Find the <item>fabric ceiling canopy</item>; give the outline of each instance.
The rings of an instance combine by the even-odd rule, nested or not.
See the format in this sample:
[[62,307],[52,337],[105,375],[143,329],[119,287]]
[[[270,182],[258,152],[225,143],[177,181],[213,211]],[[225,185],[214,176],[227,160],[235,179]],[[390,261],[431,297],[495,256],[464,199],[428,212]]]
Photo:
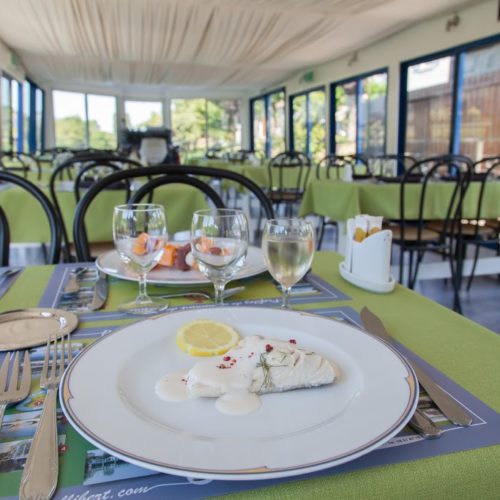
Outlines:
[[40,83],[76,83],[142,85],[164,85],[174,87],[223,88],[237,90],[262,88],[286,79],[298,71],[347,53],[423,18],[465,4],[462,0],[287,0],[0,0],[0,38],[19,55],[29,74]]

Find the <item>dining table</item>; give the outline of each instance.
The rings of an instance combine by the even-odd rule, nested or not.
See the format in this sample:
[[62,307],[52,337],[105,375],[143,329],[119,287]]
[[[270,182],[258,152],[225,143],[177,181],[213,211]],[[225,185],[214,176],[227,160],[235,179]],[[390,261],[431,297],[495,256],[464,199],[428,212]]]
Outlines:
[[[338,270],[342,257],[337,252],[316,252],[311,272],[305,278],[308,284],[306,292],[292,295],[292,306],[295,310],[331,318],[333,330],[337,322],[347,322],[356,328],[363,329],[359,313],[364,306],[379,316],[405,356],[422,364],[439,384],[473,415],[473,425],[469,427],[454,426],[427,401],[427,411],[444,431],[440,439],[428,440],[406,428],[390,442],[362,457],[339,466],[299,476],[254,481],[195,480],[156,472],[126,463],[100,450],[83,438],[61,414],[59,424],[60,462],[59,485],[54,498],[80,500],[126,497],[163,498],[196,498],[225,495],[229,498],[269,499],[288,498],[497,498],[500,491],[500,396],[498,385],[500,378],[500,335],[400,285],[388,294],[374,293],[358,288],[343,280]],[[4,424],[0,431],[0,497],[17,496],[25,458],[44,396],[34,376],[31,394],[27,400],[7,410]],[[0,313],[15,309],[39,307],[62,307],[57,298],[71,267],[82,263],[25,267],[19,272],[6,291],[0,287]],[[121,329],[142,320],[136,316],[119,313],[118,304],[135,297],[138,284],[108,276],[109,293],[104,307],[98,311],[80,312],[80,323],[73,335],[73,345],[81,349],[109,333],[119,337]],[[227,300],[229,305],[254,307],[256,316],[261,308],[280,308],[280,290],[266,272],[240,281],[232,282],[229,286],[245,285],[245,290]],[[211,300],[198,297],[170,298],[170,311],[212,307]],[[179,292],[179,287],[151,284],[148,288],[151,293]],[[373,416],[367,412],[365,425],[370,427]],[[20,424],[27,419],[34,421],[24,428]],[[210,286],[202,286],[196,289],[210,291]],[[34,349],[32,359],[40,352]],[[300,450],[289,451],[300,454]]]

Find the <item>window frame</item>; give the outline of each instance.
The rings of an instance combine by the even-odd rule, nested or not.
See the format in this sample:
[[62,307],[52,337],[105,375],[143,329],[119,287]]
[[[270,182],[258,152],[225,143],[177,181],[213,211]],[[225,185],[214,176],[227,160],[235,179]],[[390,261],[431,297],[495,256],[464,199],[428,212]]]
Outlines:
[[[293,99],[305,95],[306,97],[306,155],[310,158],[310,136],[311,132],[310,111],[310,103],[309,94],[318,91],[323,91],[325,95],[325,123],[327,120],[327,107],[328,109],[327,98],[326,85],[321,85],[290,95],[289,98],[288,105],[290,130],[289,131],[289,148],[291,151],[295,151],[293,125]],[[325,152],[327,151],[328,141],[326,137],[326,130],[325,132]]]
[[330,133],[329,142],[330,154],[336,154],[336,131],[337,127],[336,120],[336,87],[355,82],[356,86],[356,137],[355,141],[356,147],[356,155],[364,154],[361,148],[361,136],[360,115],[361,81],[367,78],[375,75],[384,73],[386,76],[387,84],[385,102],[384,125],[385,132],[384,135],[384,154],[387,150],[387,134],[389,83],[389,66],[383,67],[330,83]]
[[[52,91],[52,106],[54,125],[54,138],[56,147],[58,146],[55,131],[55,127],[56,119],[54,111],[55,104],[54,101],[54,92],[62,92],[84,95],[85,125],[85,148],[93,148],[90,144],[89,115],[88,114],[88,95],[103,97],[110,97],[114,99],[115,103],[115,129],[116,149],[119,145],[118,111],[118,96],[111,94],[100,94],[92,92],[82,92],[73,90],[57,89],[53,88]],[[41,89],[44,104],[42,108],[42,141],[44,144],[45,136],[44,132],[45,112],[45,91]]]
[[250,119],[249,121],[250,125],[250,149],[255,152],[255,141],[253,123],[254,125],[254,102],[258,101],[262,99],[264,102],[265,122],[266,134],[265,149],[264,153],[266,158],[270,158],[272,147],[270,129],[270,99],[273,94],[282,92],[285,105],[285,118],[284,135],[285,149],[286,147],[287,132],[288,133],[286,116],[287,110],[287,96],[286,87],[280,87],[254,97],[249,99],[250,113],[249,111]]
[[[24,133],[23,120],[23,83],[10,75],[9,73],[2,71],[0,74],[1,77],[9,81],[9,97],[10,101],[9,106],[10,112],[9,121],[10,125],[9,130],[9,140],[10,152],[15,153],[24,152],[23,131]],[[17,136],[14,142],[14,119],[13,94],[12,89],[14,84],[17,84],[17,121],[16,125],[17,131]]]
[[[27,131],[23,130],[23,135],[27,133],[28,139],[28,147],[29,153],[34,153],[37,151],[43,151],[45,147],[45,108],[46,104],[45,97],[45,90],[40,87],[33,81],[29,77],[24,80],[30,85],[29,90],[29,104],[28,127]],[[37,112],[38,114],[36,94],[37,90],[40,90],[42,96],[41,123],[41,143],[37,145]]]
[[406,145],[407,117],[408,98],[407,94],[408,74],[408,68],[415,65],[450,56],[454,57],[454,63],[452,93],[451,97],[452,101],[451,110],[450,136],[448,150],[448,154],[458,154],[460,144],[461,110],[458,109],[463,89],[463,57],[465,53],[475,49],[482,48],[500,43],[500,35],[497,34],[442,50],[412,59],[403,61],[400,64],[399,120],[397,129],[398,135],[398,154],[404,154]]

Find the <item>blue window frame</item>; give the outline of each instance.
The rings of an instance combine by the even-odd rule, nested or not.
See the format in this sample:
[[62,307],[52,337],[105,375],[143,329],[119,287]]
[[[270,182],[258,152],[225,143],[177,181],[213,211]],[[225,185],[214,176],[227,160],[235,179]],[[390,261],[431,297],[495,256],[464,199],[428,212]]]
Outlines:
[[400,108],[399,113],[398,150],[400,154],[407,153],[420,157],[449,153],[456,154],[464,154],[475,159],[491,155],[497,155],[500,148],[500,117],[498,111],[500,101],[500,70],[500,34],[401,63]]
[[262,151],[266,158],[272,157],[286,149],[286,93],[284,87],[250,99],[250,129],[251,133],[250,140],[251,149],[257,152]]
[[388,68],[382,68],[332,83],[330,88],[331,92],[330,105],[331,128],[330,137],[330,150],[332,154],[346,155],[355,154],[383,154],[386,150]]
[[308,156],[315,162],[319,162],[326,154],[326,97],[325,86],[310,89],[290,96],[289,101],[290,143],[290,149],[304,152]]

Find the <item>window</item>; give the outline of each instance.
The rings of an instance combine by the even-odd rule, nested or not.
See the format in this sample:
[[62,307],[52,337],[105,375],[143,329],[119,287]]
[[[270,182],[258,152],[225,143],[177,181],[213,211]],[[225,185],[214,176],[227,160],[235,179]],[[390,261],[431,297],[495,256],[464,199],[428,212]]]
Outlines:
[[8,151],[23,152],[23,112],[22,108],[23,104],[23,87],[21,83],[4,73],[1,78],[2,104],[2,133],[1,146],[3,150]]
[[500,37],[496,36],[461,46],[439,54],[403,63],[401,92],[399,152],[407,152],[418,157],[450,153],[467,155],[476,161],[486,156],[497,155],[500,148],[500,116],[497,111],[500,105]]
[[43,126],[44,104],[44,91],[30,80],[26,80],[23,85],[23,99],[22,103],[23,115],[23,141],[24,151],[32,153],[43,150]]
[[127,129],[139,129],[149,127],[162,127],[164,123],[162,107],[162,103],[158,101],[135,101],[127,100],[125,103],[125,116]]
[[291,120],[292,124],[291,131],[291,149],[298,151],[302,151],[312,159],[314,163],[318,163],[326,154],[326,131],[325,93],[324,89],[315,89],[291,97]]
[[386,136],[387,71],[379,70],[372,73],[351,78],[345,81],[332,84],[333,110],[331,148],[332,152],[339,155],[363,154],[372,155],[382,154],[385,152]]
[[171,104],[171,111],[172,129],[175,143],[179,145],[182,153],[188,158],[203,156],[209,148],[227,151],[241,148],[241,128],[240,105],[239,100],[207,100],[199,97],[198,99],[172,99]]
[[[111,96],[107,96],[60,91],[53,91],[56,146],[74,149],[82,149],[90,147],[98,149],[115,149],[117,144],[116,127],[116,99]],[[37,130],[37,136],[40,132],[39,122],[41,118],[38,114],[36,118]],[[40,100],[40,95],[36,94],[36,100]]]
[[251,149],[262,153],[267,157],[272,157],[286,150],[285,127],[285,90],[278,90],[267,94],[251,99]]
[[2,130],[1,147],[3,151],[13,151],[12,136],[12,125],[11,86],[11,79],[3,75],[1,78],[2,113],[2,123],[1,132]]

